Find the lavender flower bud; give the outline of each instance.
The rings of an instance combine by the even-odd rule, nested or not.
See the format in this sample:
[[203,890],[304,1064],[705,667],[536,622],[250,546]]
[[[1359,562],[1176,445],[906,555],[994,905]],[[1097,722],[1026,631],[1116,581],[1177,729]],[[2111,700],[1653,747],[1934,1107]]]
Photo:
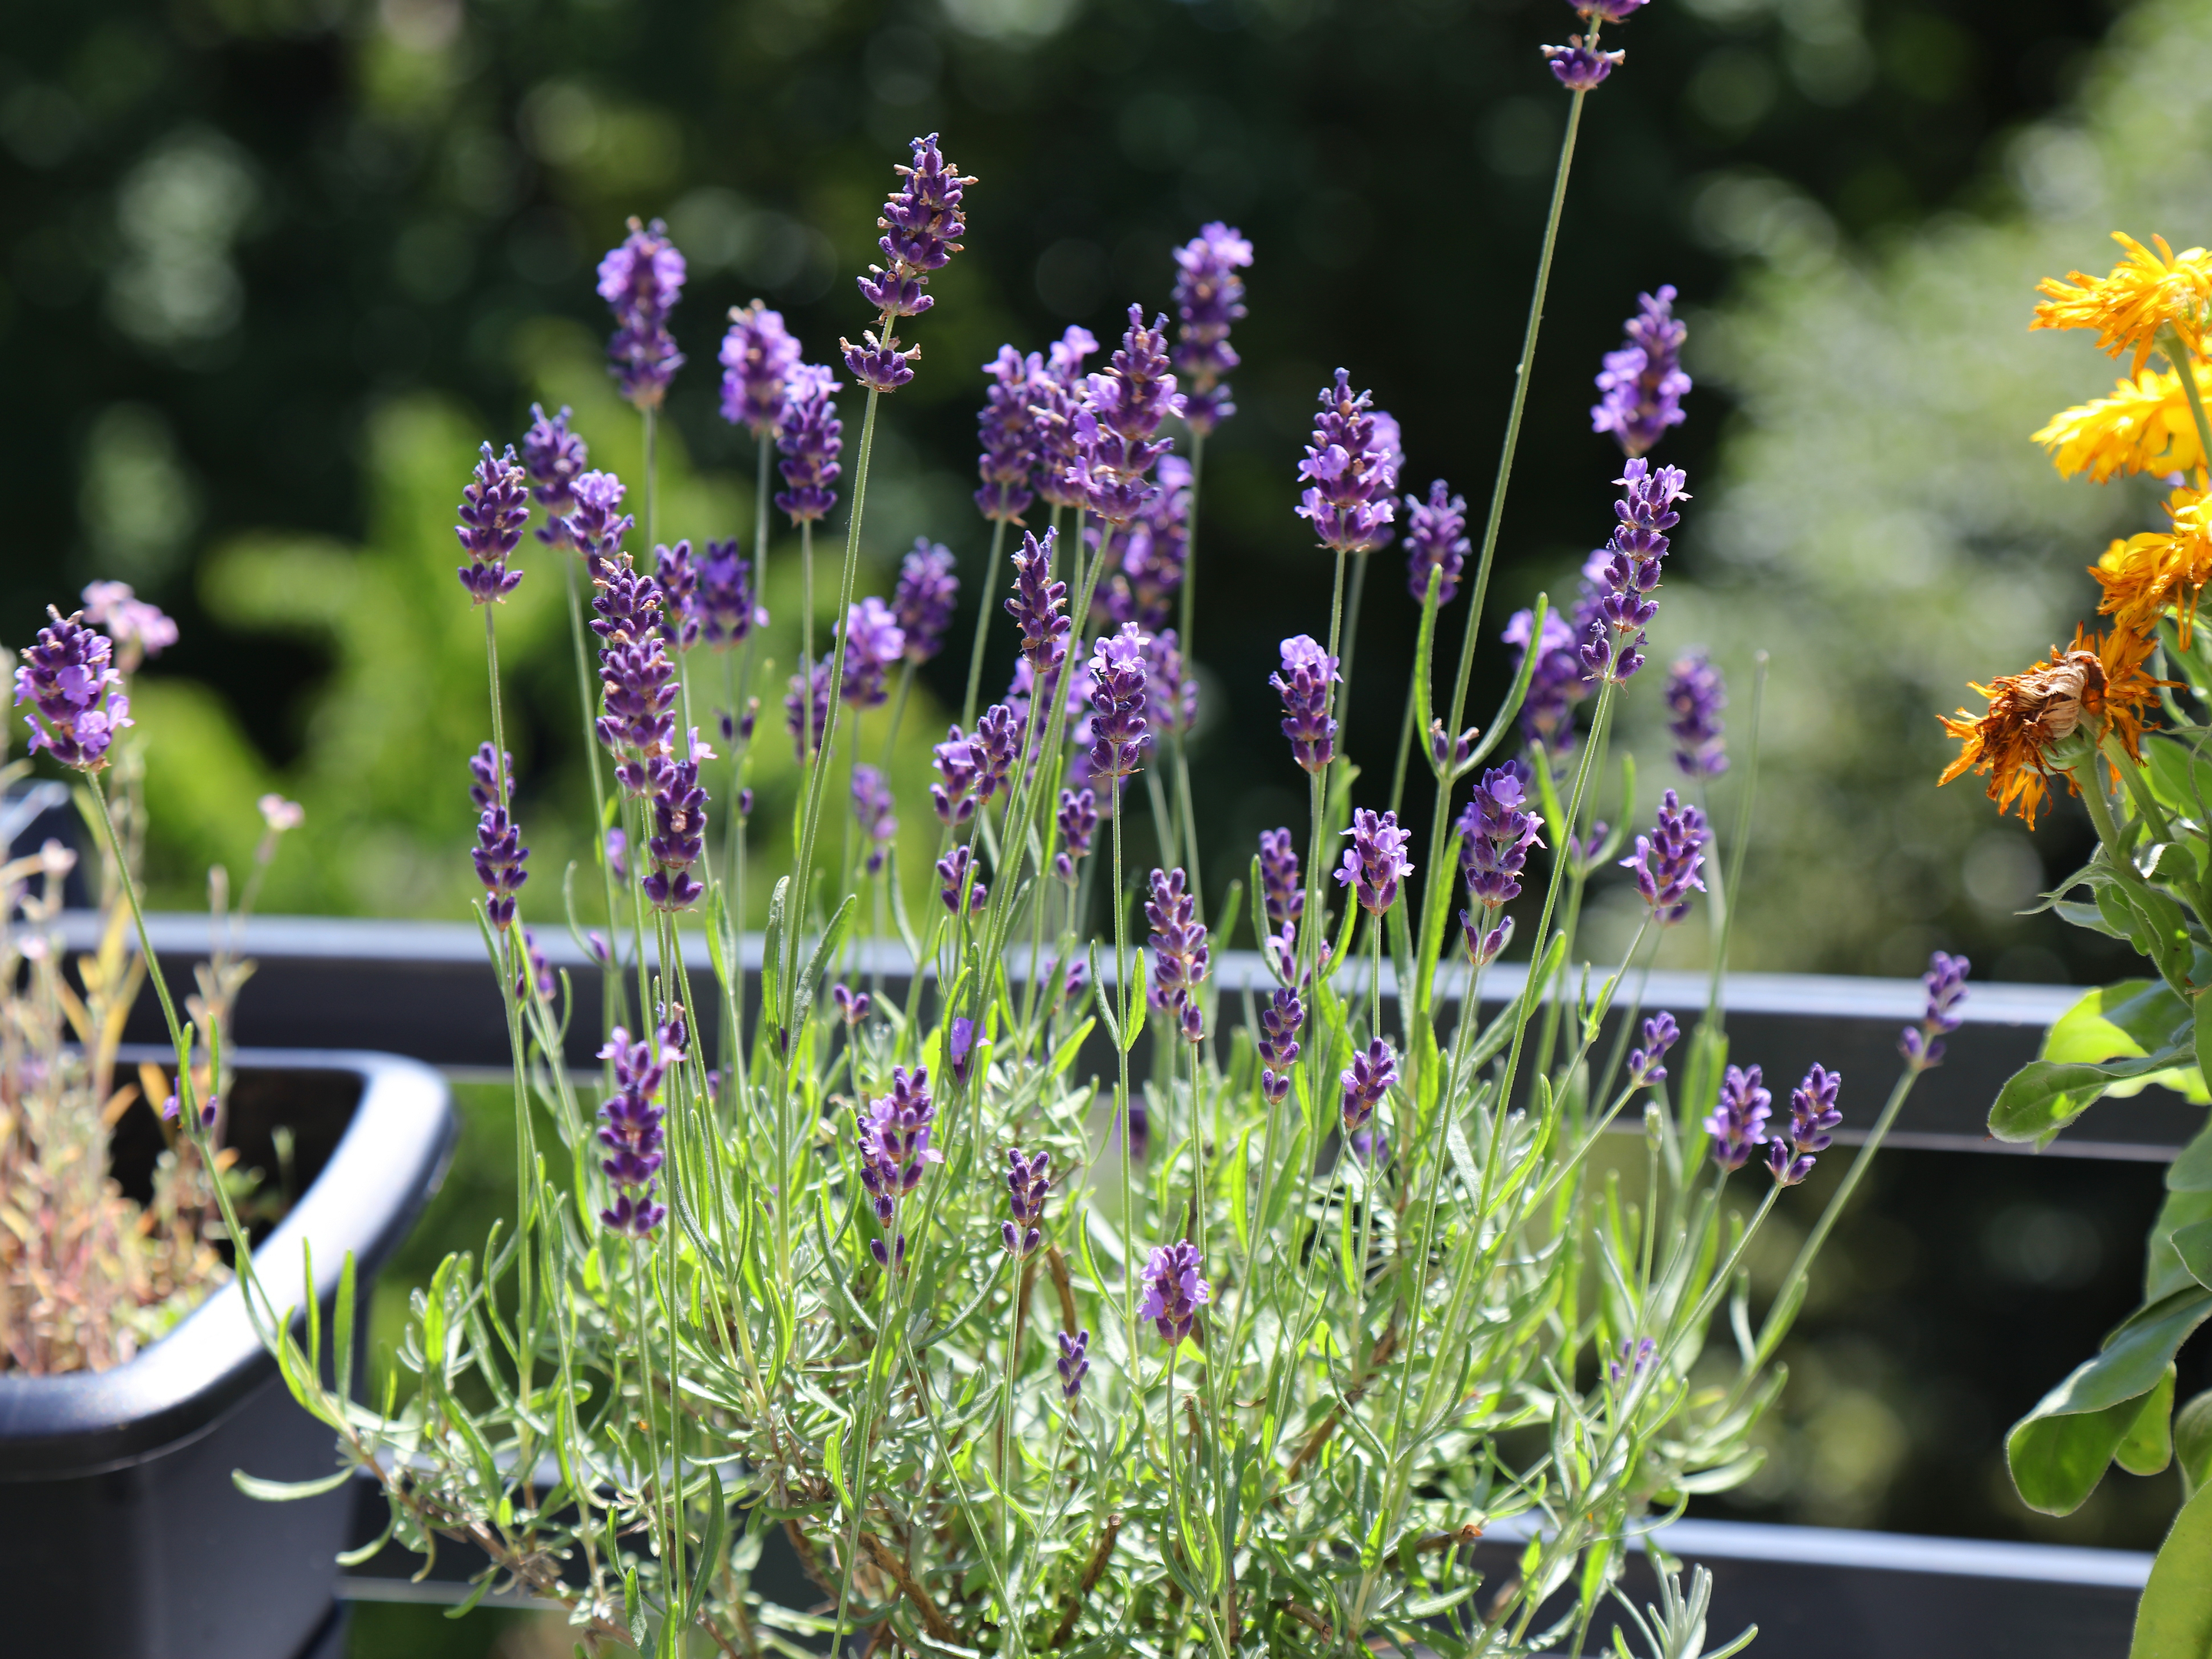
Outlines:
[[1291,743],[1295,759],[1303,769],[1317,775],[1326,770],[1333,759],[1338,723],[1329,716],[1330,685],[1340,679],[1338,658],[1326,653],[1310,636],[1301,635],[1280,642],[1281,670],[1269,679],[1281,697],[1285,715],[1280,728]]
[[1719,715],[1727,704],[1724,680],[1702,651],[1688,653],[1672,665],[1665,697],[1671,716],[1668,727],[1674,740],[1676,765],[1686,777],[1717,777],[1728,769],[1723,724]]
[[1683,805],[1672,788],[1664,793],[1651,836],[1638,836],[1635,853],[1619,862],[1635,872],[1638,890],[1650,909],[1653,921],[1664,927],[1679,921],[1689,914],[1689,892],[1706,890],[1698,873],[1710,836],[1703,813],[1695,805]]
[[1937,1038],[1957,1029],[1963,1021],[1962,1009],[1971,964],[1967,957],[1937,951],[1931,954],[1929,969],[1922,978],[1928,993],[1925,1013],[1919,1027],[1907,1027],[1901,1034],[1899,1048],[1911,1070],[1924,1071],[1942,1062],[1945,1045]]
[[989,706],[979,719],[971,749],[979,761],[976,786],[978,800],[988,801],[1005,788],[1019,750],[1021,738],[1020,725],[1010,707],[1003,703]]
[[656,545],[654,584],[662,599],[661,631],[665,641],[677,650],[687,649],[696,644],[702,633],[702,610],[699,599],[700,574],[692,556],[690,542],[686,538],[672,546]]
[[719,360],[724,368],[720,408],[725,421],[746,427],[763,441],[778,428],[787,400],[787,382],[800,360],[800,344],[787,330],[780,313],[769,309],[757,298],[746,307],[730,310],[731,325],[720,349]]
[[1639,1376],[1648,1368],[1656,1352],[1656,1340],[1647,1336],[1639,1338],[1624,1338],[1620,1345],[1620,1359],[1607,1362],[1609,1378],[1615,1383]]
[[[1547,610],[1537,648],[1539,659],[1522,702],[1520,723],[1523,736],[1532,743],[1540,743],[1554,758],[1571,753],[1574,745],[1573,708],[1589,694],[1577,645],[1586,618],[1570,620]],[[1525,609],[1514,614],[1500,639],[1522,653],[1516,661],[1516,674],[1529,647],[1534,613]]]
[[1144,909],[1151,929],[1146,943],[1153,953],[1152,982],[1149,994],[1154,1006],[1176,1012],[1186,1041],[1197,1042],[1204,1036],[1197,1001],[1197,990],[1210,971],[1210,947],[1206,929],[1195,921],[1195,896],[1188,890],[1187,875],[1181,867],[1169,872],[1154,867],[1149,878],[1149,896]]
[[1091,737],[1089,757],[1091,776],[1111,782],[1136,774],[1145,752],[1153,745],[1146,719],[1147,673],[1144,637],[1129,623],[1115,635],[1097,640],[1090,665],[1092,688],[1090,695]]
[[972,817],[976,802],[969,795],[985,769],[985,760],[975,741],[964,736],[957,722],[950,725],[947,741],[933,748],[933,763],[941,781],[929,787],[936,815],[942,824],[951,828],[965,823]]
[[1385,544],[1394,517],[1397,463],[1392,447],[1379,435],[1370,392],[1351,393],[1346,370],[1339,368],[1333,388],[1321,393],[1322,410],[1297,475],[1309,483],[1296,513],[1311,522],[1321,545],[1342,552],[1364,553]]
[[902,659],[906,639],[890,609],[878,599],[869,595],[848,608],[845,628],[844,679],[840,691],[844,701],[857,708],[878,706],[887,700],[886,679],[890,668]]
[[[1147,714],[1164,731],[1188,734],[1196,725],[1198,688],[1196,676],[1187,672],[1176,630],[1170,627],[1145,638],[1147,684]],[[1124,629],[1140,626],[1135,623],[1124,623]]]
[[1546,46],[1540,47],[1558,82],[1569,91],[1585,92],[1602,82],[1626,58],[1621,51],[1605,52],[1597,49],[1594,34],[1586,45],[1583,35],[1571,34],[1568,46]]
[[1492,912],[1517,896],[1528,849],[1540,845],[1541,815],[1525,810],[1528,771],[1516,763],[1486,771],[1453,828],[1461,842],[1460,859],[1471,899]]
[[940,884],[940,897],[947,910],[957,916],[960,914],[963,890],[967,893],[967,908],[970,913],[981,909],[988,900],[988,887],[981,878],[968,845],[957,845],[935,864]]
[[[755,602],[750,562],[739,556],[738,542],[733,539],[708,542],[705,558],[696,566],[697,590],[691,606],[707,643],[725,649],[744,641],[754,627],[764,627],[769,623],[767,610]],[[734,720],[726,722],[724,736],[732,740],[738,736]]]
[[50,605],[51,624],[40,630],[33,645],[22,650],[15,677],[15,703],[33,705],[24,721],[30,730],[29,752],[45,749],[63,766],[88,774],[97,773],[110,764],[110,749],[117,733],[133,724],[121,674],[112,665],[113,642],[83,624],[76,613],[66,618]]
[[568,515],[559,522],[562,538],[585,557],[586,568],[596,581],[603,576],[620,555],[622,538],[635,526],[634,515],[617,512],[626,489],[616,474],[605,471],[589,471],[576,477],[569,491],[574,505]]
[[623,397],[641,410],[659,407],[676,370],[685,362],[667,329],[667,317],[680,297],[686,277],[686,261],[668,239],[664,223],[657,218],[647,225],[632,216],[627,238],[604,257],[599,268],[598,292],[609,304],[618,325],[607,349],[611,365],[622,386]]
[[866,873],[872,876],[880,872],[898,827],[892,793],[880,770],[873,767],[858,763],[852,770],[851,793],[855,818],[869,844],[866,865]]
[[1155,489],[1147,474],[1171,446],[1154,436],[1164,418],[1184,411],[1165,346],[1164,314],[1146,328],[1140,306],[1131,305],[1121,348],[1113,355],[1109,370],[1089,376],[1073,419],[1076,455],[1068,482],[1082,487],[1081,506],[1109,525],[1126,527],[1150,506]]
[[1679,352],[1686,337],[1686,325],[1671,314],[1676,289],[1667,284],[1654,294],[1638,295],[1638,313],[1625,324],[1626,344],[1606,356],[1596,381],[1601,401],[1591,410],[1594,432],[1613,432],[1625,453],[1632,458],[1647,453],[1672,426],[1680,424],[1686,417],[1680,402],[1692,388],[1691,378],[1680,367]]
[[1437,767],[1455,775],[1465,767],[1473,753],[1480,728],[1467,727],[1455,738],[1446,732],[1441,719],[1432,719],[1428,734],[1431,758]]
[[1075,423],[1085,382],[1083,362],[1097,349],[1097,341],[1087,330],[1072,325],[1047,353],[1043,375],[1035,382],[1030,411],[1035,423],[1037,459],[1034,482],[1036,496],[1053,507],[1083,508],[1088,501],[1085,488],[1075,479],[1079,450]]
[[1291,831],[1287,827],[1261,831],[1259,837],[1259,859],[1265,914],[1270,923],[1278,927],[1295,922],[1303,914],[1305,898],[1298,856]]
[[1100,604],[1115,623],[1135,622],[1147,634],[1165,630],[1176,611],[1176,597],[1187,577],[1192,473],[1188,459],[1167,453],[1157,464],[1158,483],[1136,518],[1123,526],[1099,523],[1089,535],[1092,545],[1103,548],[1109,574],[1103,580]]
[[1049,391],[1042,358],[1033,352],[1026,356],[1005,343],[994,361],[981,367],[991,380],[977,423],[982,452],[977,463],[982,486],[974,493],[976,504],[988,521],[1016,522],[1036,497],[1030,483],[1038,463],[1039,428],[1033,405]]
[[831,996],[843,1022],[848,1027],[858,1024],[866,1018],[872,1006],[872,999],[868,992],[854,993],[842,982],[832,986]]
[[1668,1074],[1662,1060],[1680,1036],[1679,1026],[1671,1013],[1662,1012],[1644,1019],[1642,1025],[1643,1046],[1631,1050],[1628,1059],[1631,1088],[1664,1080]]
[[1086,1328],[1072,1335],[1064,1331],[1058,1334],[1060,1356],[1056,1362],[1064,1399],[1072,1403],[1079,1399],[1083,1381],[1088,1371],[1087,1347],[1091,1334]]
[[1510,941],[1515,927],[1510,916],[1486,926],[1486,919],[1496,915],[1495,910],[1486,910],[1480,915],[1464,908],[1458,912],[1463,940],[1473,967],[1479,970],[1498,959]]
[[507,570],[507,561],[517,547],[528,517],[529,498],[524,474],[511,446],[498,458],[485,441],[470,483],[465,486],[456,533],[471,562],[456,569],[459,579],[476,605],[502,601],[520,584],[523,572]]
[[1291,1087],[1291,1070],[1302,1051],[1297,1040],[1305,1013],[1299,996],[1287,986],[1279,988],[1260,1011],[1261,1033],[1255,1046],[1264,1066],[1261,1075],[1262,1095],[1271,1105],[1282,1103]]
[[1603,585],[1595,615],[1586,624],[1579,652],[1589,679],[1623,682],[1641,667],[1644,631],[1656,613],[1656,602],[1649,597],[1658,584],[1669,541],[1664,532],[1680,522],[1673,504],[1687,498],[1683,471],[1671,466],[1653,471],[1642,458],[1628,460],[1622,477],[1615,481],[1625,491],[1615,507],[1618,522],[1597,574]]
[[609,1154],[602,1162],[602,1171],[616,1189],[614,1202],[599,1215],[603,1224],[619,1235],[639,1239],[650,1236],[665,1218],[665,1207],[654,1201],[657,1177],[663,1165],[663,1112],[657,1101],[668,1056],[658,1052],[653,1037],[631,1041],[626,1030],[617,1025],[598,1057],[611,1061],[617,1091],[600,1107],[598,1138]]
[[568,543],[562,521],[578,506],[574,485],[586,469],[588,453],[585,441],[569,430],[571,410],[564,404],[556,416],[548,417],[539,404],[532,404],[532,422],[522,438],[521,464],[533,483],[532,495],[546,514],[546,523],[535,532],[541,542],[556,549]]
[[1032,1158],[1014,1148],[1007,1149],[1010,1220],[1001,1223],[1004,1248],[1018,1260],[1034,1252],[1042,1242],[1041,1229],[1036,1224],[1042,1219],[1051,1180],[1049,1152],[1040,1152]]
[[1761,1085],[1761,1068],[1755,1065],[1745,1070],[1731,1065],[1726,1070],[1715,1110],[1704,1120],[1704,1127],[1714,1140],[1714,1158],[1720,1168],[1731,1172],[1742,1167],[1750,1157],[1752,1148],[1766,1141],[1765,1127],[1771,1110],[1771,1094]]
[[1143,1273],[1146,1293],[1137,1317],[1153,1322],[1160,1337],[1171,1349],[1188,1339],[1195,1324],[1198,1309],[1211,1303],[1211,1285],[1200,1276],[1204,1264],[1201,1252],[1187,1239],[1153,1249]]
[[1382,1038],[1374,1038],[1364,1053],[1354,1052],[1350,1066],[1340,1073],[1342,1122],[1346,1135],[1364,1128],[1376,1107],[1397,1080],[1395,1055]]
[[1218,221],[1203,226],[1198,236],[1174,252],[1178,270],[1173,295],[1181,325],[1172,361],[1188,388],[1183,417],[1194,434],[1204,436],[1237,410],[1224,378],[1237,368],[1241,360],[1228,341],[1231,323],[1245,317],[1244,283],[1236,272],[1253,264],[1253,247],[1240,232]]
[[114,646],[117,669],[126,676],[135,672],[141,663],[177,642],[179,636],[177,623],[154,604],[137,599],[131,584],[107,580],[90,583],[82,591],[83,620],[103,629]]
[[688,908],[704,895],[704,887],[688,872],[702,855],[707,820],[707,795],[697,781],[702,750],[696,729],[691,734],[691,756],[655,769],[650,799],[653,833],[647,839],[647,851],[655,867],[641,884],[646,898],[658,908],[672,912]]
[[786,386],[786,402],[776,428],[776,445],[784,458],[777,465],[787,488],[775,495],[775,504],[796,526],[822,519],[836,504],[835,482],[841,474],[842,422],[837,416],[834,395],[840,388],[830,370],[818,365],[801,364],[793,371]]
[[1395,811],[1376,814],[1364,807],[1355,811],[1353,826],[1344,832],[1355,844],[1346,850],[1335,878],[1340,884],[1355,892],[1361,907],[1378,919],[1397,901],[1400,881],[1415,868],[1405,854],[1411,835],[1399,827]]
[[1769,1142],[1768,1163],[1776,1181],[1784,1186],[1800,1184],[1813,1169],[1816,1154],[1827,1149],[1843,1118],[1837,1103],[1841,1078],[1816,1062],[1791,1097],[1791,1117],[1786,1141],[1779,1135]]
[[881,1230],[896,1241],[889,1249],[882,1240],[871,1240],[871,1249],[880,1266],[902,1263],[906,1239],[894,1227],[898,1203],[915,1190],[929,1164],[943,1163],[943,1154],[929,1145],[935,1119],[925,1068],[893,1067],[891,1093],[871,1103],[866,1112],[855,1111],[860,1178]]
[[1406,495],[1409,589],[1416,602],[1425,600],[1431,572],[1440,572],[1437,605],[1449,605],[1455,596],[1465,559],[1471,550],[1471,541],[1466,533],[1466,503],[1463,496],[1449,495],[1445,480],[1434,480],[1425,502],[1412,495]]
[[803,679],[798,673],[789,677],[785,704],[787,730],[793,740],[795,761],[803,767],[821,752],[830,710],[830,663],[825,659],[813,663]]
[[1066,586],[1051,576],[1056,532],[1048,530],[1042,541],[1024,531],[1022,545],[1012,556],[1016,572],[1016,595],[1005,602],[1005,608],[1015,620],[1021,635],[1019,651],[1034,674],[1041,678],[1056,672],[1066,650],[1065,639],[1072,623],[1062,612],[1066,599]]
[[947,548],[918,537],[912,550],[904,556],[891,604],[904,639],[904,657],[917,665],[933,659],[940,651],[952,617],[959,585],[953,573],[954,561]]

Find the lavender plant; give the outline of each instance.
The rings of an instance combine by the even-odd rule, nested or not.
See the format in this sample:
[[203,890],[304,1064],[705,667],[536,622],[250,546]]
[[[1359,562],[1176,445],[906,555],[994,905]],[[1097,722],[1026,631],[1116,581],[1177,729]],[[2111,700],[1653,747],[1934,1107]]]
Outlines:
[[[1723,772],[1717,724],[1699,724],[1690,800],[1672,794],[1624,858],[1626,832],[1594,823],[1613,719],[1642,661],[1668,541],[1687,495],[1677,469],[1652,468],[1686,384],[1671,363],[1680,326],[1648,302],[1601,387],[1621,499],[1570,635],[1540,599],[1520,627],[1513,687],[1485,732],[1462,725],[1522,400],[1583,99],[1620,60],[1599,33],[1638,0],[1588,0],[1584,33],[1550,50],[1571,106],[1523,355],[1480,550],[1442,483],[1406,521],[1421,612],[1407,726],[1429,732],[1430,834],[1418,861],[1400,804],[1359,806],[1340,744],[1359,573],[1395,522],[1403,434],[1340,369],[1300,462],[1291,509],[1334,559],[1316,629],[1280,645],[1283,764],[1304,772],[1304,824],[1273,830],[1209,907],[1183,744],[1196,716],[1192,578],[1203,436],[1231,415],[1230,331],[1253,251],[1235,230],[1208,225],[1177,257],[1178,343],[1136,305],[1104,367],[1079,329],[1040,354],[1007,346],[986,368],[979,508],[992,524],[979,628],[1003,609],[1019,650],[1004,697],[978,712],[980,637],[960,717],[934,748],[928,812],[902,809],[854,717],[939,645],[955,599],[950,562],[925,539],[890,601],[857,595],[862,516],[883,401],[914,379],[920,349],[896,334],[958,248],[967,191],[933,134],[884,205],[871,323],[838,361],[866,391],[848,477],[833,372],[758,304],[734,314],[725,410],[780,454],[808,589],[787,726],[804,775],[788,871],[773,882],[758,954],[738,934],[764,505],[747,561],[724,543],[697,569],[628,540],[622,484],[540,416],[521,464],[487,448],[463,510],[469,600],[483,606],[490,738],[477,764],[479,914],[514,1063],[518,1185],[513,1219],[416,1297],[404,1396],[360,1401],[319,1382],[321,1328],[253,1304],[295,1395],[390,1498],[391,1536],[423,1553],[462,1538],[484,1552],[479,1589],[516,1587],[568,1607],[580,1641],[665,1655],[851,1651],[1521,1653],[1572,1639],[1618,1595],[1631,1544],[1756,1464],[1752,1429],[1781,1383],[1770,1361],[1802,1294],[1810,1246],[1755,1328],[1742,1273],[1746,1251],[1783,1190],[1826,1154],[1838,1079],[1817,1070],[1772,1126],[1756,1067],[1738,1071],[1713,993],[1671,1093],[1672,1019],[1627,988],[1718,871],[1702,791]],[[570,921],[604,969],[601,1070],[586,1085],[562,1058],[576,1000],[530,953],[532,884],[501,732],[498,605],[519,571],[525,471],[577,604],[582,707],[611,768],[597,779],[604,933]],[[644,229],[602,267],[623,330],[612,352],[648,420],[679,356],[664,331],[681,258]],[[1616,861],[1630,866],[1648,921],[1618,963],[1571,971],[1583,890]],[[1702,1651],[1709,1586],[1662,1574],[1660,1603],[1629,1620],[1662,1659]],[[832,615],[842,620],[818,659],[810,632],[813,532],[849,502]],[[715,750],[693,722],[695,653],[745,653]],[[1441,605],[1469,592],[1455,681],[1432,709],[1432,653]],[[768,1600],[752,1581],[772,1538],[818,1590],[808,1607]],[[1558,709],[1514,758],[1494,758],[1545,675]],[[902,834],[927,838],[936,881],[909,897],[896,881]],[[1486,1534],[1522,1544],[1517,1572],[1486,1585],[1470,1547]],[[1640,1130],[1642,1189],[1607,1175],[1609,1130]],[[1133,868],[1126,820],[1149,811],[1164,867]],[[1881,1123],[1937,1054],[1922,1034]],[[70,708],[50,717],[57,759],[83,751]],[[828,855],[833,802],[850,801],[842,861]],[[1528,963],[1496,966],[1517,920]],[[23,672],[43,699],[54,676],[35,656]]]

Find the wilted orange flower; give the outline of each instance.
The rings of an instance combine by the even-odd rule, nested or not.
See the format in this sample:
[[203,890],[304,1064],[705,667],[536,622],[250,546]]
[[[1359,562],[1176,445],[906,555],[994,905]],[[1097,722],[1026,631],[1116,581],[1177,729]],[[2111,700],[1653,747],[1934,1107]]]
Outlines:
[[[2139,738],[2160,684],[2142,671],[2154,641],[2119,628],[2100,639],[2079,627],[2073,645],[2063,653],[2056,649],[2028,671],[1971,687],[1990,701],[1985,713],[1976,718],[1961,708],[1955,718],[1941,717],[1948,734],[1961,742],[1961,752],[1938,780],[1946,784],[1968,770],[1990,776],[1987,793],[2003,812],[2015,811],[2030,830],[2044,803],[2051,774],[2046,751],[2087,724],[2094,738],[2116,737],[2130,756],[2140,760]],[[2056,774],[2075,789],[2072,777],[2063,770]]]
[[2118,231],[2112,235],[2129,255],[2104,278],[2072,271],[2069,283],[2046,278],[2037,289],[2050,298],[2038,307],[2031,328],[2093,328],[2098,331],[2100,348],[2114,356],[2133,350],[2132,372],[2139,373],[2155,346],[2160,329],[2171,325],[2191,350],[2199,349],[2204,309],[2212,301],[2212,252],[2193,247],[2176,257],[2162,237],[2154,237],[2155,252]]
[[[2087,472],[2094,482],[2103,483],[2117,474],[2193,472],[2204,464],[2199,436],[2178,374],[2149,370],[2118,382],[2112,396],[2063,410],[2032,437],[2051,453],[2054,465],[2064,477]],[[2212,365],[2196,365],[2200,395],[2212,403]]]
[[2148,532],[2113,542],[2089,572],[2103,589],[2099,614],[2113,616],[2120,630],[2146,635],[2154,635],[2160,616],[2172,605],[2182,645],[2188,646],[2201,592],[2212,575],[2212,494],[2184,487],[2171,493],[2166,504],[2172,527],[2164,532]]

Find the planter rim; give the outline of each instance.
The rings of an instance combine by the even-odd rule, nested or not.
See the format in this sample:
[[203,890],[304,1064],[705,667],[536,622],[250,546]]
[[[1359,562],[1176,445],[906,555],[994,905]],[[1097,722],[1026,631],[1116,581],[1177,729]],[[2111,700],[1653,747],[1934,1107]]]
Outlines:
[[[252,1327],[240,1281],[234,1277],[165,1335],[126,1363],[103,1371],[42,1376],[0,1374],[0,1482],[82,1476],[141,1462],[210,1430],[276,1367]],[[334,1297],[346,1255],[355,1255],[362,1285],[404,1236],[441,1177],[458,1135],[444,1084],[432,1068],[404,1057],[372,1052],[248,1048],[232,1056],[239,1070],[339,1071],[361,1077],[362,1093],[342,1137],[317,1179],[254,1253],[255,1266],[274,1303],[297,1316],[303,1304],[302,1240],[315,1245],[313,1296],[326,1307]]]

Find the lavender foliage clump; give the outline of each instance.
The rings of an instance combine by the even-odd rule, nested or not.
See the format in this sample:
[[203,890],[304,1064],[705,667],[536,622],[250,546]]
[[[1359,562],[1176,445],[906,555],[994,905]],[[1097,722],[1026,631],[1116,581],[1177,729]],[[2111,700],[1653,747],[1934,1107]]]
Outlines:
[[1204,437],[1237,410],[1225,377],[1239,367],[1240,358],[1229,342],[1231,324],[1245,317],[1244,282],[1237,273],[1253,264],[1253,248],[1241,232],[1218,221],[1204,225],[1197,236],[1174,252],[1177,270],[1173,297],[1180,323],[1172,361],[1187,391],[1183,418],[1194,434]]
[[1692,388],[1691,378],[1680,367],[1680,350],[1686,338],[1687,326],[1671,313],[1676,289],[1666,284],[1655,294],[1638,295],[1638,313],[1625,324],[1626,342],[1620,349],[1606,354],[1596,383],[1601,399],[1591,410],[1594,431],[1613,433],[1626,454],[1632,458],[1648,453],[1670,428],[1686,420],[1680,400]]
[[603,258],[598,270],[598,292],[613,311],[617,328],[609,342],[608,356],[625,398],[641,410],[659,408],[677,369],[685,362],[667,327],[669,315],[680,297],[687,276],[686,261],[668,239],[665,224],[657,218],[648,225],[632,216],[626,238]]

